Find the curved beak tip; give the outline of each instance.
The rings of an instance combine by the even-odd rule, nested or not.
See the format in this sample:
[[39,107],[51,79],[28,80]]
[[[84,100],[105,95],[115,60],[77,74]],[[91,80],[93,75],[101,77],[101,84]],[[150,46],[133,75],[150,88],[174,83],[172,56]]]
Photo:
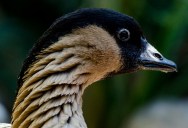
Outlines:
[[175,63],[172,61],[165,58],[162,59],[162,60],[158,62],[159,67],[160,69],[160,67],[168,72],[177,72],[177,67],[176,63]]
[[173,61],[174,64],[170,67],[172,68],[172,72],[178,72],[177,66]]
[[150,44],[146,41],[146,39],[141,38],[142,45],[143,44],[144,44],[146,48],[144,52],[143,51],[141,55],[140,56],[140,64],[141,69],[151,70],[155,70],[164,72],[168,73],[166,72],[177,72],[177,66],[173,61],[169,60],[164,57]]

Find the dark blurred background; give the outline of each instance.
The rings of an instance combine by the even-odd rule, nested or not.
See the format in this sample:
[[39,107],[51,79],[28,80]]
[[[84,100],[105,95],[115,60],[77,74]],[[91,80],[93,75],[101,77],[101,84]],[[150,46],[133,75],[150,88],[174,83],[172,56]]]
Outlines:
[[[36,41],[55,19],[67,13],[80,8],[89,7],[96,7],[109,8],[133,16],[140,24],[149,42],[153,45],[166,57],[176,62],[178,66],[178,72],[165,74],[165,73],[149,71],[141,71],[136,73],[121,75],[98,82],[91,86],[85,91],[84,98],[84,103],[83,107],[84,111],[84,115],[89,128],[173,128],[187,128],[188,124],[188,34],[188,0],[118,0],[44,0],[1,0],[0,3],[0,110],[8,109],[7,111],[10,115],[16,92],[17,78],[23,61],[29,50]],[[0,112],[0,117],[5,119],[5,123],[11,120],[3,116],[6,111]]]

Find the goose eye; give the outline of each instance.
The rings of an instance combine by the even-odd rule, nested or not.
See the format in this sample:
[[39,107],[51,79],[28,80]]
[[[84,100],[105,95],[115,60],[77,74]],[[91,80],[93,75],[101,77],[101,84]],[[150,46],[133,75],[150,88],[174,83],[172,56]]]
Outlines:
[[130,38],[130,34],[129,30],[128,30],[124,28],[120,30],[119,30],[118,34],[118,38],[122,41],[128,41]]

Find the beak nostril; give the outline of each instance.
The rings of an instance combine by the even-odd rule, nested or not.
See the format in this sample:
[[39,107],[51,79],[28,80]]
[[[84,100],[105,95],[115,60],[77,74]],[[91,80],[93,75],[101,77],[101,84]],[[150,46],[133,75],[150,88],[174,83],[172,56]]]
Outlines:
[[160,60],[163,60],[163,58],[160,54],[156,53],[153,54],[153,55]]

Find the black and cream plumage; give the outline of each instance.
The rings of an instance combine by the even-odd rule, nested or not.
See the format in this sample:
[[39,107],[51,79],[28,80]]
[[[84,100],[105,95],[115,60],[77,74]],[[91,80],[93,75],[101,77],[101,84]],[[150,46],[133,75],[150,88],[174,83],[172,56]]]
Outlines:
[[87,128],[82,112],[82,95],[86,87],[93,83],[109,76],[121,73],[128,73],[144,69],[151,70],[157,70],[167,72],[177,71],[175,63],[166,59],[152,46],[148,43],[138,23],[131,17],[108,9],[107,9],[81,9],[68,14],[56,20],[37,42],[31,50],[29,55],[25,61],[18,80],[19,89],[14,106],[12,116],[12,128]]

